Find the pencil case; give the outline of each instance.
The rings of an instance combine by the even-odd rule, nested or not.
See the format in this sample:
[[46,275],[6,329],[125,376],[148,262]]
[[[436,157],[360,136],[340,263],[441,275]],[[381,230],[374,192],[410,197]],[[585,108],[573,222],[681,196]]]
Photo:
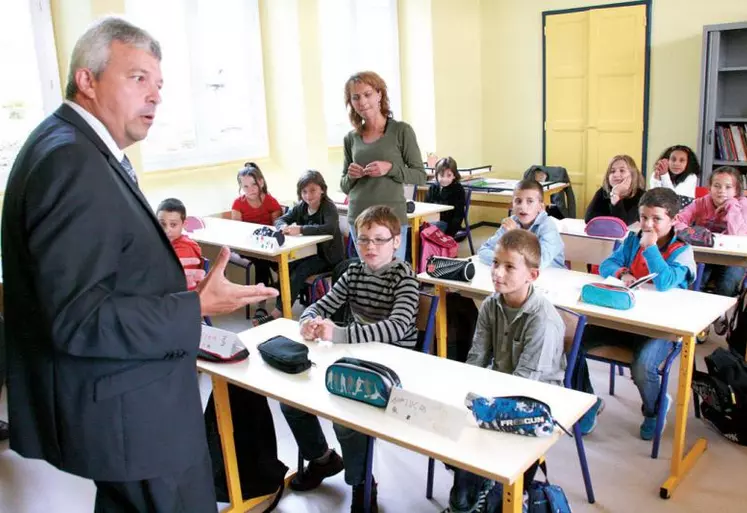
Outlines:
[[528,436],[540,437],[551,436],[556,425],[569,435],[571,434],[552,417],[550,406],[539,400],[525,396],[510,396],[486,398],[470,392],[465,399],[465,404],[472,413],[479,427],[497,431]]
[[332,394],[366,403],[383,409],[387,406],[392,389],[396,387],[401,387],[401,382],[395,371],[381,364],[365,360],[347,357],[343,357],[336,361],[327,368],[325,379],[327,390]]
[[621,310],[626,310],[632,308],[635,304],[635,296],[633,292],[626,287],[603,283],[590,283],[584,285],[581,290],[581,301],[590,304]]

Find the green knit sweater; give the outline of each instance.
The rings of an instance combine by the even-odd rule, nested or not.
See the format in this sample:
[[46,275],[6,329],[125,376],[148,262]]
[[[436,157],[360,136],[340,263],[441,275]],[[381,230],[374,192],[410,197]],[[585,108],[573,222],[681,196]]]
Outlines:
[[[419,147],[412,127],[405,122],[389,119],[383,135],[371,144],[364,143],[360,135],[353,130],[344,137],[344,163],[341,184],[342,191],[349,195],[348,219],[352,223],[363,210],[374,205],[385,205],[392,208],[402,223],[407,223],[406,209],[403,184],[425,184],[426,176]],[[387,175],[380,177],[365,176],[357,179],[348,176],[348,167],[353,161],[363,167],[376,160],[392,162],[392,167]]]

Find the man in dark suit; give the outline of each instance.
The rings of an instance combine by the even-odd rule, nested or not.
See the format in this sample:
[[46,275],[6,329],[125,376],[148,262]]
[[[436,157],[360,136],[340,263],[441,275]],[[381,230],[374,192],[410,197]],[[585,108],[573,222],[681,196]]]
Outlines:
[[71,60],[65,103],[34,130],[19,153],[8,180],[2,220],[2,247],[7,341],[11,448],[26,457],[43,459],[60,469],[96,481],[96,512],[216,512],[216,505],[195,367],[203,316],[222,314],[278,295],[275,289],[235,285],[224,278],[229,252],[224,247],[212,270],[195,292],[188,292],[181,264],[138,186],[135,173],[122,150],[147,136],[161,96],[160,46],[149,34],[119,18],[104,18],[89,29],[76,44]]

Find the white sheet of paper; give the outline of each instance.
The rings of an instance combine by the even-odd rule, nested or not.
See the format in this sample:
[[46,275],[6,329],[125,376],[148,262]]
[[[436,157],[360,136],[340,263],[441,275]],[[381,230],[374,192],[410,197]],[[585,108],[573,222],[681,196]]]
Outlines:
[[235,344],[240,344],[238,337],[235,333],[218,328],[205,325],[202,325],[200,348],[208,352],[218,355],[223,358],[229,358],[234,352],[233,348]]
[[446,437],[453,440],[458,440],[463,429],[468,425],[467,418],[469,413],[466,409],[446,404],[400,388],[396,388],[392,390],[386,410],[386,414],[409,424]]

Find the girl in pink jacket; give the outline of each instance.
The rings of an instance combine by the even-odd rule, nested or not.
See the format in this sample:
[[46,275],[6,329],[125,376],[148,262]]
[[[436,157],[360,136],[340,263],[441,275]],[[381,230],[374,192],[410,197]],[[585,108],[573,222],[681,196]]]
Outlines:
[[[675,223],[675,229],[680,230],[689,226],[701,226],[707,228],[712,232],[730,235],[747,235],[747,200],[743,194],[740,171],[733,167],[725,166],[715,169],[710,177],[710,192],[706,196],[696,199],[676,216]],[[703,283],[707,283],[712,277],[716,285],[716,292],[721,295],[731,296],[736,295],[745,272],[743,267],[712,265],[705,265]]]

